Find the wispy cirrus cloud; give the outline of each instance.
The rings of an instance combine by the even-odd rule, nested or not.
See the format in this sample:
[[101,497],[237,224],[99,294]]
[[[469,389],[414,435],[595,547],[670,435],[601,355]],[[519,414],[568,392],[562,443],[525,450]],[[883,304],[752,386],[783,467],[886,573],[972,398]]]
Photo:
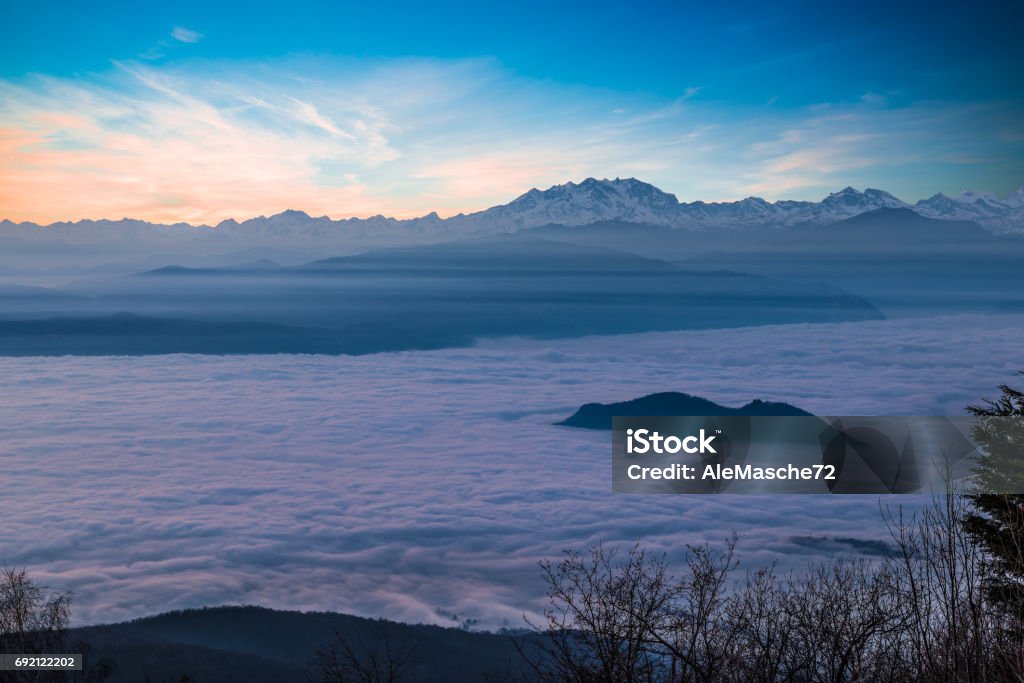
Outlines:
[[[590,176],[639,176],[687,199],[731,199],[758,193],[769,198],[816,198],[845,184],[882,186],[911,200],[936,191],[993,186],[992,179],[1019,186],[1024,169],[1019,136],[1022,126],[1009,105],[954,105],[932,102],[895,107],[874,98],[801,109],[737,107],[695,96],[704,90],[693,87],[674,100],[522,78],[491,60],[348,60],[299,58],[261,63],[207,62],[195,63],[117,62],[109,72],[74,79],[37,76],[0,82],[0,199],[7,218],[38,221],[129,216],[159,221],[215,222],[294,208],[334,216],[453,214],[501,204],[527,189]],[[203,37],[194,30],[176,27],[174,39],[193,43]]]
[[175,26],[172,30],[170,35],[174,39],[180,42],[189,43],[197,43],[203,38],[203,34],[191,29],[181,26]]
[[168,35],[168,38],[160,40],[154,45],[140,54],[139,58],[148,61],[158,60],[166,56],[167,52],[175,43],[194,44],[199,42],[204,36],[199,32],[180,26],[175,26]]

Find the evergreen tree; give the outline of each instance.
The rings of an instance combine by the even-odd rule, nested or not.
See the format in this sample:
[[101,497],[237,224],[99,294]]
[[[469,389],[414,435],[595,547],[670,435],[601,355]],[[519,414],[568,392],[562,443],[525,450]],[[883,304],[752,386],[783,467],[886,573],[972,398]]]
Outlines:
[[974,510],[965,519],[965,528],[986,553],[986,589],[994,602],[1014,611],[1024,611],[1024,420],[1011,418],[1024,417],[1024,392],[1001,384],[999,397],[995,400],[985,400],[982,404],[969,406],[967,410],[977,418],[972,432],[981,449],[977,462],[975,491],[969,496]]

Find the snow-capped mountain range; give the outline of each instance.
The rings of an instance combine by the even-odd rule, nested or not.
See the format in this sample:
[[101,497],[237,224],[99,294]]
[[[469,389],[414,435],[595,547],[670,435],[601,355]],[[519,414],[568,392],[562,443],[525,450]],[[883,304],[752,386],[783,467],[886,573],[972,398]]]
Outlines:
[[507,231],[547,224],[580,225],[612,220],[687,228],[735,228],[763,225],[788,226],[802,224],[832,224],[872,210],[887,208],[906,208],[930,218],[975,221],[994,232],[1024,232],[1024,186],[1004,199],[987,192],[966,192],[956,199],[940,194],[912,205],[887,192],[870,188],[860,191],[850,187],[829,195],[819,202],[784,200],[772,203],[756,196],[733,202],[679,202],[675,196],[636,179],[597,180],[590,178],[580,183],[567,183],[542,191],[533,189],[508,204],[492,208],[482,212],[448,220],[472,220],[498,231]]
[[268,217],[261,216],[243,221],[225,220],[216,226],[160,225],[129,219],[54,223],[46,226],[0,220],[0,240],[49,241],[76,244],[132,242],[156,245],[172,245],[196,240],[239,245],[331,245],[373,240],[422,241],[510,232],[551,224],[579,226],[606,221],[640,223],[684,229],[743,229],[761,226],[827,225],[877,209],[904,208],[935,219],[974,221],[995,233],[1024,234],[1024,187],[1004,198],[988,192],[966,192],[954,198],[939,194],[911,205],[884,191],[870,188],[860,191],[848,187],[817,202],[784,200],[772,202],[756,197],[730,202],[679,202],[675,196],[634,178],[613,180],[588,178],[579,184],[571,182],[544,190],[532,189],[511,202],[479,212],[442,219],[435,212],[420,218],[401,220],[381,216],[335,220],[290,210]]

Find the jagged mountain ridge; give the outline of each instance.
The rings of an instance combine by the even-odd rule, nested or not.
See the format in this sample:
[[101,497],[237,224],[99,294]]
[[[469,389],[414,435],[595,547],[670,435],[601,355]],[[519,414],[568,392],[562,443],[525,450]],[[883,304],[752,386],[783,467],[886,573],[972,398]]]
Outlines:
[[756,196],[733,202],[679,202],[675,196],[636,179],[595,180],[591,178],[579,184],[569,183],[542,191],[533,189],[510,203],[467,217],[505,223],[504,227],[525,228],[545,224],[582,225],[611,220],[677,227],[743,227],[761,225],[789,226],[803,224],[831,224],[878,209],[910,209],[928,218],[974,221],[994,232],[1024,232],[1024,187],[1003,199],[989,192],[966,192],[956,199],[940,194],[910,205],[885,191],[871,188],[859,191],[849,186],[817,202],[784,200],[772,203]]
[[478,212],[442,219],[435,213],[412,219],[397,219],[380,216],[334,220],[325,216],[313,217],[298,209],[242,221],[226,220],[216,226],[162,225],[133,219],[62,222],[44,226],[0,220],[0,240],[23,242],[55,242],[69,244],[114,243],[158,246],[191,242],[271,245],[318,244],[327,246],[355,241],[389,240],[431,241],[452,238],[505,233],[552,224],[579,226],[607,220],[688,229],[741,229],[762,226],[828,225],[881,208],[904,208],[934,219],[975,221],[992,232],[1024,234],[1024,187],[1004,198],[985,192],[966,192],[955,199],[940,193],[911,205],[884,191],[870,188],[860,191],[848,187],[817,202],[786,200],[770,202],[756,196],[733,202],[679,202],[676,196],[635,178],[613,180],[588,178],[579,184],[571,182],[544,190],[532,189],[509,203]]

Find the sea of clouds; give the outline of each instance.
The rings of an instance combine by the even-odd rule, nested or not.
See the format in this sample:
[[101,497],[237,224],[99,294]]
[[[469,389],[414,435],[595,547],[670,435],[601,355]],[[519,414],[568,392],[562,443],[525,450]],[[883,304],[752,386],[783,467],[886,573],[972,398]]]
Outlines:
[[777,560],[784,569],[839,553],[879,553],[885,546],[878,497],[621,496],[611,494],[609,433],[552,426],[583,403],[619,401],[658,391],[686,391],[732,406],[757,398],[785,401],[821,414],[959,414],[1024,368],[1022,316],[963,316],[870,322],[660,333],[550,341],[515,339],[483,342],[474,348],[347,357],[281,355],[243,356],[0,358],[0,564],[23,566],[50,587],[75,591],[75,623],[110,622],[177,608],[241,603],[298,609],[333,610],[419,622],[447,623],[474,617],[484,627],[523,626],[523,612],[535,614],[544,604],[538,561],[601,539],[610,543],[642,542],[679,559],[687,543],[715,542],[736,529],[744,568]]

